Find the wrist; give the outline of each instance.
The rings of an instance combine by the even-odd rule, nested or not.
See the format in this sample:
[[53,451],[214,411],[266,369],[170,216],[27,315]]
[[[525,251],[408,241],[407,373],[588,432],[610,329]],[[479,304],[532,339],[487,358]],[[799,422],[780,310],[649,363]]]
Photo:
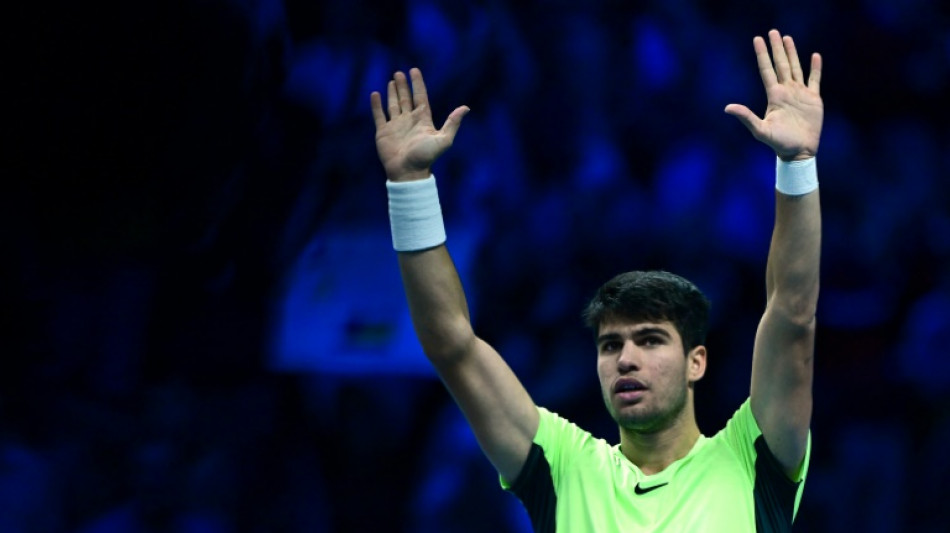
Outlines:
[[423,169],[416,169],[412,170],[400,169],[386,172],[388,181],[393,182],[402,182],[422,180],[430,177],[432,174],[430,167]]
[[446,235],[434,176],[430,174],[424,180],[390,181],[386,183],[389,202],[389,209],[393,246],[397,252],[408,252],[425,250],[445,243]]
[[776,154],[779,159],[784,162],[789,163],[796,161],[804,161],[816,157],[816,154],[808,152],[804,152],[796,154],[789,156],[785,156]]
[[787,161],[777,157],[776,162],[776,190],[783,194],[791,196],[798,196],[810,193],[818,188],[817,169],[815,156],[804,159],[798,159]]

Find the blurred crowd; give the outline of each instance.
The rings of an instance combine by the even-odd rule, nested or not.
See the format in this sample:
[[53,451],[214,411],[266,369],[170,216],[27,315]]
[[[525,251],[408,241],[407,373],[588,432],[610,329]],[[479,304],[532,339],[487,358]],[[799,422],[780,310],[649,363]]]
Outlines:
[[[471,107],[454,145],[435,165],[452,250],[454,232],[468,247],[460,265],[477,332],[503,354],[538,402],[613,443],[618,437],[599,396],[590,333],[581,326],[580,311],[599,283],[624,270],[659,268],[687,276],[712,299],[709,371],[696,390],[699,425],[708,436],[718,430],[748,394],[752,341],[764,303],[764,271],[773,213],[774,156],[722,109],[734,101],[762,113],[765,99],[750,42],[774,27],[794,37],[800,53],[822,52],[825,125],[818,160],[824,227],[811,464],[796,531],[945,532],[950,421],[950,163],[950,7],[939,2],[859,0],[843,2],[525,2],[194,0],[188,2],[21,6],[11,19],[12,36],[5,192],[0,194],[4,341],[0,357],[0,533],[405,531],[410,532],[530,532],[521,503],[505,492],[450,397],[433,374],[401,371],[387,358],[342,372],[325,367],[289,370],[274,362],[278,313],[302,269],[392,277],[397,266],[388,238],[384,175],[376,158],[368,99],[397,69],[422,68],[437,126],[457,104]],[[313,286],[314,321],[294,328],[360,328],[337,315],[375,298],[402,309],[399,287],[367,292],[329,276]],[[346,254],[309,255],[323,244],[355,235],[380,235],[381,247],[369,264]],[[385,320],[366,342],[388,344]]]

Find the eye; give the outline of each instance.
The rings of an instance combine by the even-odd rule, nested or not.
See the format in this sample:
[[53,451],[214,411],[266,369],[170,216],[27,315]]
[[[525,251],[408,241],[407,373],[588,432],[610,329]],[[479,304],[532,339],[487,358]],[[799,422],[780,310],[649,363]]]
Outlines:
[[658,346],[663,344],[663,339],[660,337],[655,335],[651,335],[643,338],[640,342],[641,345],[646,346]]
[[611,352],[619,350],[622,346],[621,342],[615,341],[608,341],[603,343],[601,347],[601,352]]

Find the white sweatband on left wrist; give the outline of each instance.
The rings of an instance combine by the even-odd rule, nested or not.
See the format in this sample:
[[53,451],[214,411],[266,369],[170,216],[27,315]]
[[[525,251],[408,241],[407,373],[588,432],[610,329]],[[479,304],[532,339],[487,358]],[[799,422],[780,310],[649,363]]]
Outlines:
[[776,156],[776,189],[783,194],[793,196],[799,196],[812,192],[818,188],[816,161],[815,157],[803,160],[786,162]]
[[393,246],[396,251],[403,252],[424,250],[443,244],[446,240],[446,236],[434,174],[425,179],[400,182],[386,181],[389,203],[389,209]]

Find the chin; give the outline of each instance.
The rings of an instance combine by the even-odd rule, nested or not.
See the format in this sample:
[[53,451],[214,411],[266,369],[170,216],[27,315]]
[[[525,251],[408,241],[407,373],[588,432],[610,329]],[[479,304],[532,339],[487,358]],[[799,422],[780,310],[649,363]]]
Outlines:
[[650,410],[639,404],[629,406],[625,406],[621,411],[614,410],[612,413],[614,419],[619,426],[627,430],[642,433],[652,433],[663,429],[669,426],[673,420],[677,419],[677,412],[660,412],[656,410]]
[[638,405],[630,406],[629,405],[619,410],[613,410],[612,415],[617,424],[625,429],[637,431],[642,431],[656,424],[661,417],[657,413],[651,412],[647,412]]

